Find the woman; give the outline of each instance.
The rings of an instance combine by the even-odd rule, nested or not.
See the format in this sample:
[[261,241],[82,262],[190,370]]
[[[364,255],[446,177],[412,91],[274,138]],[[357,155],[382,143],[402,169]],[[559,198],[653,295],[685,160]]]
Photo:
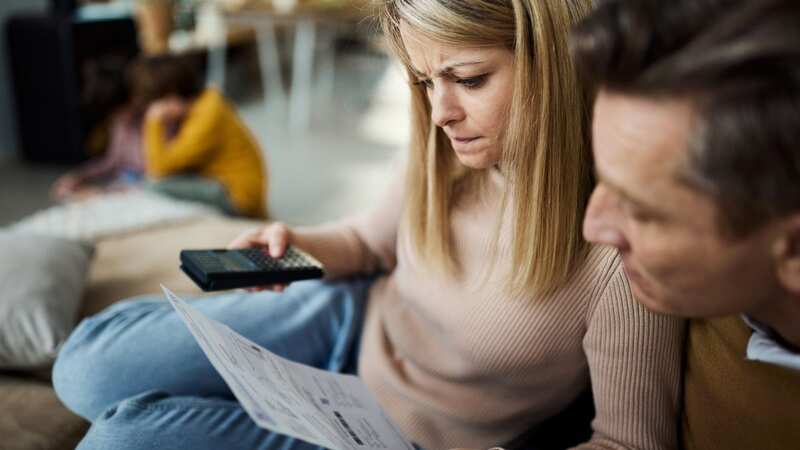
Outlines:
[[[406,171],[374,212],[325,226],[293,229],[277,223],[238,238],[232,246],[265,246],[276,257],[290,244],[305,249],[325,264],[330,282],[297,283],[282,293],[245,294],[195,301],[197,308],[280,355],[328,370],[357,373],[409,439],[426,449],[485,448],[509,442],[562,411],[592,382],[597,413],[592,436],[577,448],[632,448],[663,449],[675,447],[675,414],[679,374],[680,322],[647,312],[632,298],[618,255],[611,249],[588,246],[580,237],[581,216],[592,184],[587,141],[587,101],[577,83],[565,48],[569,27],[589,10],[589,0],[501,1],[389,0],[382,5],[382,22],[389,41],[408,69],[414,100],[414,133]],[[312,449],[316,447],[261,430],[250,421],[163,301],[121,304],[81,325],[66,345],[55,367],[55,389],[69,407],[95,422],[81,448],[135,448],[176,446],[198,448]],[[76,384],[91,379],[91,390]],[[560,448],[573,444],[565,434]],[[371,278],[346,278],[378,273]],[[136,372],[135,381],[122,374]]]

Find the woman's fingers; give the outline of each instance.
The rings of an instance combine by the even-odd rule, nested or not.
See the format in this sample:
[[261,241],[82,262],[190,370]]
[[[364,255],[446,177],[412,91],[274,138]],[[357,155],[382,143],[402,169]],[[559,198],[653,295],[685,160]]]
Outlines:
[[[279,222],[274,222],[262,228],[249,230],[241,234],[232,241],[228,246],[229,249],[255,248],[260,247],[267,251],[272,258],[279,258],[283,256],[291,239],[291,232],[288,226]],[[267,290],[275,292],[283,292],[286,288],[288,284],[273,284],[244,289],[248,292],[258,292]]]
[[270,255],[274,258],[280,258],[285,252],[286,248],[289,244],[291,232],[285,224],[278,222],[274,222],[260,229],[252,230],[243,233],[233,240],[228,246],[229,249],[247,248],[256,247],[267,247]]
[[250,293],[254,293],[266,291],[270,291],[280,293],[286,289],[287,285],[285,284],[271,284],[273,285],[260,286],[256,287],[246,288],[244,290]]
[[281,258],[285,252],[286,248],[289,243],[289,235],[290,235],[288,227],[284,224],[277,221],[276,223],[270,224],[265,231],[266,244],[267,244],[270,256],[274,258]]
[[236,249],[254,247],[253,243],[258,237],[261,233],[261,229],[252,229],[242,233],[229,243],[227,249]]

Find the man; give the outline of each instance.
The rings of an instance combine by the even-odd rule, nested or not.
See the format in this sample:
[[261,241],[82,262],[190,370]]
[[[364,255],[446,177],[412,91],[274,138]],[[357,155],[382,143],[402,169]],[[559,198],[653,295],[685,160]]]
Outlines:
[[659,312],[691,318],[686,353],[682,438],[685,449],[766,450],[800,449],[800,2],[793,0],[621,0],[602,3],[575,31],[572,42],[575,62],[585,79],[596,87],[593,138],[598,184],[591,199],[583,228],[587,240],[619,248],[634,293],[643,304]]

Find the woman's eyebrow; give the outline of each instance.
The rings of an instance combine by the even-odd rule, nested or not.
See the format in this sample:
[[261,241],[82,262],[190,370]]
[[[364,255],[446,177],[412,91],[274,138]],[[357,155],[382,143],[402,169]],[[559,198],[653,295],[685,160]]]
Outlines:
[[[440,77],[452,75],[455,69],[466,66],[477,65],[482,64],[486,61],[467,61],[465,62],[461,62],[450,64],[440,69],[436,72],[436,76]],[[427,75],[412,66],[411,65],[410,69],[417,77],[422,78],[427,78]]]

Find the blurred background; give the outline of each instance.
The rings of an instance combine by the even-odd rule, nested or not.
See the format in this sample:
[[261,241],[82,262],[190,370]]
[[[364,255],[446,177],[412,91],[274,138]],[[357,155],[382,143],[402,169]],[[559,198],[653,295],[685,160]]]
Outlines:
[[[0,226],[12,225],[60,205],[51,195],[53,181],[91,158],[100,158],[108,146],[108,123],[113,107],[96,98],[106,78],[118,76],[131,61],[143,55],[177,55],[186,59],[210,86],[216,86],[232,104],[259,143],[267,169],[269,187],[267,201],[270,217],[293,224],[308,224],[333,219],[364,208],[377,200],[388,179],[393,161],[405,145],[408,133],[408,98],[402,71],[387,56],[367,1],[353,0],[3,0],[0,4],[3,44],[0,48]],[[114,215],[119,202],[106,214]]]

